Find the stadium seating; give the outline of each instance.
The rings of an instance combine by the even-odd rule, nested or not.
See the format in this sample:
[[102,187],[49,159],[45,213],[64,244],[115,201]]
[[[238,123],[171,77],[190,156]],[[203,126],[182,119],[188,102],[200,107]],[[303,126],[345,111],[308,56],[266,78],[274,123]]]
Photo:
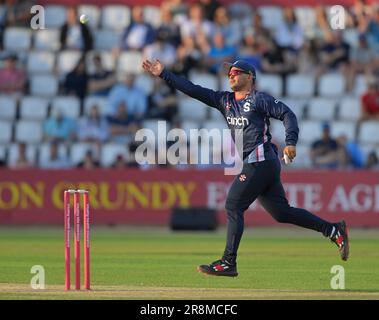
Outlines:
[[8,121],[6,121],[0,120],[0,133],[1,131],[0,139],[0,143],[5,144],[7,144],[11,142],[12,140],[12,123]]
[[132,51],[125,51],[123,52],[122,52],[118,61],[117,70],[122,72],[125,73],[138,74],[142,72],[142,66],[141,68],[143,58],[141,53]]
[[379,144],[378,127],[378,122],[376,121],[368,121],[363,123],[362,122],[359,133],[359,142],[363,143]]
[[9,27],[5,30],[4,39],[4,46],[6,50],[13,51],[25,51],[29,49],[31,45],[32,34],[30,29],[24,28],[13,27]]
[[92,30],[96,30],[98,27],[100,23],[101,9],[94,5],[79,5],[78,8],[78,16],[82,15],[80,14],[85,14],[88,18],[88,24],[91,28]]
[[41,97],[31,96],[25,96],[21,99],[20,106],[20,115],[21,119],[26,120],[35,120],[42,121],[47,118],[48,112],[49,103],[49,99]]
[[98,159],[99,155],[99,152],[95,145],[90,143],[76,142],[78,143],[73,143],[70,148],[69,154],[69,158],[72,165],[77,166],[84,158],[87,152],[90,151],[93,153],[95,159]]
[[15,137],[16,141],[34,144],[40,143],[42,140],[43,135],[41,123],[37,121],[25,120],[20,120],[16,123],[15,132]]
[[342,74],[333,73],[331,74],[326,74],[322,75],[319,81],[319,92],[320,96],[326,97],[330,98],[339,97],[343,95],[345,91],[345,79]]
[[292,74],[288,76],[287,81],[287,96],[297,98],[309,98],[313,96],[314,95],[315,87],[315,80],[313,76],[304,74]]
[[[40,165],[49,159],[50,155],[50,149],[51,147],[49,143],[44,143],[38,146],[38,161],[39,165]],[[64,158],[66,158],[68,153],[67,147],[63,144],[59,144],[58,149],[58,156]]]
[[57,5],[47,5],[45,8],[45,25],[47,29],[54,28],[60,28],[66,21],[66,8],[65,6]]
[[59,30],[57,29],[40,29],[42,30],[38,30],[34,31],[34,49],[41,50],[45,50],[56,51],[58,50],[60,46],[59,39]]
[[48,74],[50,75],[33,75],[30,79],[30,92],[32,95],[39,96],[50,97],[55,96],[58,92],[58,79],[53,75]]
[[[9,166],[13,166],[16,162],[18,158],[19,152],[19,147],[18,143],[13,143],[9,145],[8,150],[8,156],[7,165]],[[37,150],[36,145],[31,144],[27,144],[26,149],[26,157],[28,161],[32,164],[35,164],[37,156]]]
[[46,51],[32,51],[28,53],[27,68],[28,73],[34,73],[32,74],[41,73],[52,73],[55,66],[55,56],[52,52]]
[[94,34],[94,48],[98,50],[110,50],[118,46],[120,42],[120,33],[112,30],[108,30],[100,29],[101,30],[97,30]]
[[113,143],[107,143],[102,146],[100,157],[100,164],[105,167],[110,167],[115,161],[117,157],[117,156],[122,155],[124,159],[126,159],[128,155],[128,151],[127,150],[126,145]]
[[92,107],[92,106],[96,105],[99,109],[100,114],[104,116],[107,115],[108,107],[108,101],[106,97],[98,96],[89,96],[85,98],[84,103],[84,114],[86,114],[87,115]]
[[101,23],[102,28],[108,29],[119,30],[124,30],[124,29],[130,22],[131,15],[130,14],[130,10],[128,7],[119,5],[105,5],[102,10]]
[[336,100],[321,97],[317,97],[311,99],[308,106],[308,118],[310,119],[324,121],[330,121],[334,119],[335,118],[336,106]]
[[189,98],[183,98],[179,100],[179,108],[178,112],[179,114],[179,118],[183,120],[194,120],[201,121],[205,119],[206,119],[207,113],[207,107],[202,103],[196,100]]
[[16,99],[11,96],[1,95],[0,98],[0,120],[14,120],[16,117],[17,107],[17,103]]
[[361,116],[361,104],[360,99],[353,96],[347,96],[343,98],[342,98],[340,102],[339,111],[339,119],[344,120],[348,120],[357,121]]
[[53,97],[51,104],[52,105],[51,112],[52,114],[56,114],[57,111],[60,111],[68,117],[70,117],[74,119],[78,118],[80,114],[80,102],[78,98],[74,96],[58,96],[54,98]]

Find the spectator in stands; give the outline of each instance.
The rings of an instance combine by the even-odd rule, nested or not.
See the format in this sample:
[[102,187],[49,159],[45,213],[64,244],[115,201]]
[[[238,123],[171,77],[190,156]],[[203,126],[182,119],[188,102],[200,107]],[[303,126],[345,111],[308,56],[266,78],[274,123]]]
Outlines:
[[26,75],[24,70],[16,67],[18,59],[16,54],[7,54],[4,59],[4,66],[0,70],[0,94],[9,94],[20,95],[24,92],[25,88],[26,80]]
[[254,31],[255,34],[258,35],[264,36],[265,38],[269,38],[271,37],[271,33],[270,30],[263,25],[263,19],[261,15],[255,10],[253,11],[252,20],[252,27]]
[[27,148],[26,144],[22,142],[21,141],[18,145],[18,154],[16,159],[15,162],[10,164],[10,167],[13,169],[25,169],[33,167],[35,165],[31,162],[30,162],[26,154]]
[[312,144],[311,148],[310,157],[314,167],[319,168],[337,168],[340,163],[340,159],[338,151],[339,146],[336,140],[331,137],[330,132],[330,127],[328,123],[324,123],[322,126],[322,135],[321,139],[317,140]]
[[50,144],[49,149],[49,157],[41,160],[40,167],[44,169],[60,169],[69,168],[70,166],[69,160],[66,156],[62,156],[59,152],[59,144],[55,142],[54,142]]
[[316,68],[319,64],[318,49],[318,45],[316,40],[314,39],[307,39],[309,40],[305,40],[303,45],[299,51],[297,57],[297,65],[298,67],[297,72],[307,74],[315,74],[316,70]]
[[337,138],[338,149],[339,163],[340,167],[353,168],[362,168],[364,164],[364,158],[363,154],[358,145],[355,141],[349,141],[345,135],[342,135]]
[[167,43],[168,43],[177,48],[181,42],[180,29],[178,25],[174,22],[172,13],[169,6],[162,4],[161,7],[161,22],[157,30],[157,35],[161,32],[163,32],[167,35],[166,38]]
[[84,159],[79,163],[78,162],[77,168],[88,169],[95,169],[100,167],[100,163],[96,160],[92,151],[93,150],[88,150],[85,155]]
[[298,23],[294,10],[294,8],[290,7],[286,7],[283,11],[284,20],[278,27],[275,32],[275,40],[279,47],[288,50],[294,51],[298,51],[302,46],[304,42],[304,33],[301,27]]
[[197,48],[201,48],[205,42],[211,41],[214,32],[214,28],[213,24],[209,21],[204,19],[203,9],[200,4],[196,3],[191,5],[189,11],[189,15],[188,19],[181,24],[181,33],[182,39],[187,37],[191,37],[193,39],[194,43]]
[[371,170],[379,170],[379,160],[376,152],[373,150],[368,154],[366,163],[365,168]]
[[262,68],[263,72],[268,73],[272,73],[281,75],[283,79],[284,92],[286,92],[286,79],[287,75],[296,72],[297,66],[296,55],[279,47],[273,39],[268,38],[266,42],[266,50],[263,55],[262,64]]
[[336,71],[341,72],[346,74],[349,62],[350,45],[343,40],[342,36],[342,32],[339,30],[333,32],[329,32],[325,34],[325,43],[321,49],[320,57],[321,67],[321,72],[329,72]]
[[54,142],[65,142],[73,140],[75,137],[75,124],[74,120],[70,118],[65,116],[62,110],[57,109],[51,117],[45,120],[43,127],[44,133],[44,137],[45,141]]
[[178,47],[177,52],[177,56],[174,64],[172,67],[172,71],[178,74],[181,74],[187,77],[189,72],[192,68],[197,67],[202,59],[202,53],[195,45],[194,39],[190,36],[182,38],[182,44]]
[[363,27],[366,36],[369,44],[372,49],[378,52],[379,48],[379,6],[375,5],[373,1],[372,7],[372,11],[370,17],[367,19],[363,20],[365,24]]
[[98,53],[93,56],[93,63],[95,70],[93,74],[88,77],[88,92],[90,95],[103,96],[107,96],[109,93],[112,87],[117,81],[114,71],[106,70],[102,62],[101,57]]
[[78,140],[86,142],[92,142],[101,143],[107,140],[109,136],[108,127],[108,123],[105,117],[101,116],[97,105],[93,105],[89,111],[89,114],[86,116],[84,116],[79,120],[77,132]]
[[19,1],[11,0],[5,0],[4,3],[3,12],[4,26],[15,27],[21,27],[26,28],[30,27],[31,14],[30,10],[33,5],[35,5],[35,1],[29,0],[17,0]]
[[67,19],[65,24],[61,27],[60,32],[60,50],[72,49],[79,50],[86,52],[93,49],[93,38],[87,24],[83,24],[78,22],[77,15],[77,11],[75,7],[72,6],[67,9]]
[[172,15],[173,19],[173,20],[177,25],[181,25],[181,23],[187,19],[188,10],[188,6],[187,1],[183,0],[163,0],[161,6],[164,6],[169,9]]
[[237,60],[245,60],[251,64],[255,67],[257,71],[262,71],[262,56],[264,49],[262,43],[263,36],[255,34],[253,28],[249,28],[245,30],[243,38],[241,47],[239,49]]
[[224,61],[229,62],[234,61],[237,53],[235,47],[226,45],[224,40],[224,36],[221,32],[217,32],[213,37],[213,41],[210,47],[209,45],[203,61],[204,66],[208,69],[208,71],[214,74],[218,74],[221,70],[221,66]]
[[147,118],[165,119],[171,123],[177,112],[178,104],[176,93],[176,91],[166,85],[166,84],[161,78],[155,77],[154,80],[154,89],[148,98],[149,109],[147,113]]
[[136,160],[135,154],[138,147],[138,144],[135,142],[131,142],[129,145],[129,151],[128,156],[126,160],[126,165],[127,167],[138,168],[139,166],[139,165]]
[[367,92],[365,92],[361,98],[362,115],[360,119],[359,118],[359,123],[369,120],[379,120],[379,80],[375,78],[370,78],[368,81],[368,88]]
[[135,81],[136,75],[132,74],[123,75],[124,78],[122,83],[117,84],[113,86],[110,92],[108,97],[110,110],[109,114],[114,115],[119,111],[119,107],[121,102],[128,106],[128,115],[133,116],[134,120],[139,120],[143,118],[146,112],[147,108],[147,99],[146,95],[143,90],[135,85]]
[[375,57],[374,51],[368,46],[367,38],[363,33],[359,37],[359,42],[358,47],[353,47],[350,55],[351,67],[349,68],[348,87],[348,91],[352,90],[354,85],[354,81],[357,74],[364,74],[368,75],[372,72],[373,68],[373,61]]
[[242,40],[242,36],[240,27],[238,23],[234,21],[234,22],[231,21],[227,10],[225,6],[219,6],[215,11],[214,20],[215,32],[220,32],[223,34],[224,40],[227,46],[238,46]]
[[144,50],[144,59],[158,59],[163,63],[170,69],[174,63],[176,58],[176,50],[174,46],[167,41],[169,34],[165,30],[161,29],[157,32],[156,40],[153,43],[146,46]]
[[114,162],[111,166],[111,168],[118,169],[125,169],[126,165],[126,162],[123,155],[122,154],[118,154]]
[[66,75],[63,86],[65,94],[70,94],[74,95],[78,97],[82,100],[84,99],[87,93],[88,77],[84,55],[78,62],[74,69]]
[[132,114],[130,114],[128,110],[128,106],[125,101],[120,101],[118,108],[116,113],[107,117],[108,122],[109,126],[110,138],[115,141],[121,143],[130,143],[132,140],[135,133],[139,128],[138,123]]
[[220,5],[219,1],[215,0],[199,0],[199,3],[202,8],[204,15],[204,17],[206,20],[213,21],[215,20],[216,11],[220,6]]
[[143,6],[133,6],[132,12],[131,23],[127,27],[124,32],[121,39],[121,50],[135,50],[142,51],[145,47],[153,42],[155,37],[155,33],[153,27],[149,23],[144,21],[143,12]]

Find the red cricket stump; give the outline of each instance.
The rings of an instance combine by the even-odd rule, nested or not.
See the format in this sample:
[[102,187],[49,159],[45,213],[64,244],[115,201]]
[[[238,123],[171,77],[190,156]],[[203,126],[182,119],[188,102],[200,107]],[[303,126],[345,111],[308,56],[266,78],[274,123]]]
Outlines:
[[65,290],[70,290],[70,194],[67,190],[64,193],[64,230],[65,252]]
[[89,290],[90,288],[90,236],[90,232],[89,228],[90,224],[89,209],[89,196],[87,191],[85,191],[83,195],[83,226],[84,232],[83,230],[84,236],[84,276],[85,280],[84,281],[85,289]]
[[75,288],[80,291],[80,195],[78,191],[75,191],[74,194],[74,245],[75,267]]

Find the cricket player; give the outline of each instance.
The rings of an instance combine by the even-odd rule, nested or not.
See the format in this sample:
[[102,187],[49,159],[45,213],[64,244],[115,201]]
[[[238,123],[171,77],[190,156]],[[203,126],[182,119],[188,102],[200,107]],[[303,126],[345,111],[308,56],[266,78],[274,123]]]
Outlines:
[[337,245],[342,259],[346,261],[349,255],[349,247],[348,232],[345,221],[334,223],[326,221],[304,209],[291,207],[286,198],[280,177],[281,165],[279,160],[277,147],[271,143],[271,137],[269,129],[269,118],[281,120],[285,128],[285,142],[284,155],[292,162],[296,155],[296,147],[299,131],[296,116],[287,105],[267,94],[256,90],[256,72],[253,66],[241,59],[232,63],[224,63],[224,67],[228,73],[229,82],[232,92],[215,91],[194,84],[183,77],[176,75],[165,69],[163,64],[158,60],[151,61],[145,60],[142,65],[144,70],[165,80],[168,85],[210,106],[218,109],[224,116],[233,135],[233,130],[243,129],[243,165],[241,173],[236,176],[232,184],[227,197],[225,206],[227,214],[227,234],[226,245],[222,258],[207,265],[199,265],[198,271],[209,275],[234,277],[238,275],[237,270],[237,253],[244,228],[244,212],[257,198],[265,210],[269,212],[278,222],[292,224],[320,232]]

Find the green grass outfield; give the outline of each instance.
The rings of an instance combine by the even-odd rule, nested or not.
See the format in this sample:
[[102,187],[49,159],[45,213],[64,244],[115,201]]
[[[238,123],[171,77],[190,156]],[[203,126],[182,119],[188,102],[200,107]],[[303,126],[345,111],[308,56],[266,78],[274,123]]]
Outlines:
[[[172,232],[163,228],[98,227],[91,230],[91,291],[65,292],[63,287],[64,271],[64,253],[63,228],[30,228],[0,227],[0,299],[379,299],[379,230],[350,230],[351,257],[347,263],[340,260],[337,247],[319,234],[311,231],[298,228],[260,228],[245,230],[240,248],[238,270],[239,274],[237,278],[210,277],[196,272],[196,266],[203,263],[208,263],[219,258],[224,248],[225,228],[213,233],[198,232]],[[30,282],[33,275],[30,271],[33,265],[42,265],[45,269],[46,288],[42,290],[31,290]],[[333,276],[330,272],[333,265],[342,265],[345,269],[345,290],[331,290],[330,283]],[[72,286],[74,276],[72,267]]]

